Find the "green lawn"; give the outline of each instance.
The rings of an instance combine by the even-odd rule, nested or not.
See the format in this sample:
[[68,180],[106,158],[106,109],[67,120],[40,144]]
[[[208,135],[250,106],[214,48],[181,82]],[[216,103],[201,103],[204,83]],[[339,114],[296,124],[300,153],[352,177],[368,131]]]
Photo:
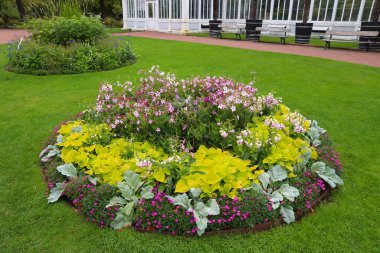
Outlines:
[[[354,49],[358,49],[358,43],[354,42],[331,42],[331,47],[333,48]],[[280,38],[278,37],[273,37],[265,35],[264,35],[260,37],[260,42],[273,43],[280,43]],[[318,38],[311,38],[310,43],[309,45],[319,47],[325,47],[325,41]],[[222,33],[222,38],[227,39],[236,39],[235,34],[233,33]],[[190,36],[208,37],[210,33],[206,32],[203,32],[199,33],[191,33]],[[295,38],[294,36],[290,36],[290,37],[286,39],[286,44],[294,44],[295,42]],[[240,35],[243,41],[245,38],[245,34]],[[251,42],[254,43],[256,42]]]
[[[105,72],[74,75],[38,77],[11,73],[4,71],[6,60],[6,46],[0,46],[0,164],[0,252],[208,252],[378,252],[380,245],[380,194],[379,157],[380,123],[380,69],[322,59],[187,43],[138,38],[130,38],[139,57],[136,64],[121,69]],[[158,234],[143,234],[129,230],[118,232],[108,229],[101,229],[87,222],[63,201],[48,205],[45,194],[46,184],[42,181],[38,157],[44,141],[56,125],[95,101],[99,83],[105,80],[111,81],[137,80],[137,70],[148,68],[152,65],[160,65],[162,70],[174,72],[182,77],[197,75],[224,75],[247,83],[251,78],[251,71],[256,71],[258,79],[257,86],[262,93],[276,91],[291,108],[296,109],[309,118],[318,120],[338,146],[346,172],[344,176],[345,186],[334,195],[331,202],[319,206],[315,213],[292,225],[279,227],[263,233],[192,238],[165,236]]]

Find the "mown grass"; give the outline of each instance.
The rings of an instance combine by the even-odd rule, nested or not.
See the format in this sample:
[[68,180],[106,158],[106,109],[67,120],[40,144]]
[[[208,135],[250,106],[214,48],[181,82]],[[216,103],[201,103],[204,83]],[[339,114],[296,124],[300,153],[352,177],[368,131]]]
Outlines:
[[[379,147],[380,69],[376,68],[321,59],[213,46],[139,38],[130,38],[139,57],[137,64],[108,72],[38,77],[4,72],[6,61],[6,46],[0,46],[0,162],[0,252],[6,252],[377,252],[380,247],[379,240],[380,236]],[[251,80],[251,70],[256,71],[258,79],[257,86],[262,93],[276,91],[290,108],[297,109],[306,116],[317,121],[328,130],[331,137],[338,146],[346,172],[344,176],[345,186],[334,195],[329,203],[322,204],[315,213],[292,225],[280,227],[261,233],[192,238],[164,236],[159,234],[142,234],[128,229],[122,232],[116,232],[110,229],[100,229],[87,222],[63,201],[48,205],[45,194],[45,184],[41,178],[38,156],[43,143],[55,125],[80,111],[86,106],[94,103],[99,83],[106,80],[111,82],[137,79],[137,70],[148,68],[153,65],[160,65],[162,70],[174,72],[181,77],[197,75],[221,75],[247,82]]]
[[[356,42],[331,42],[331,48],[352,49],[358,49],[358,43]],[[260,42],[271,43],[280,43],[280,39],[279,37],[264,35],[260,37]],[[325,47],[325,42],[323,39],[317,38],[311,38],[309,46],[313,46],[320,47]],[[236,37],[234,33],[229,33],[226,32],[222,33],[222,38],[227,39],[236,39]],[[198,33],[191,33],[190,36],[208,37],[210,33],[206,32],[202,32]],[[295,37],[293,36],[289,36],[286,40],[286,44],[295,44]],[[246,34],[242,34],[240,39],[244,40],[246,38]]]

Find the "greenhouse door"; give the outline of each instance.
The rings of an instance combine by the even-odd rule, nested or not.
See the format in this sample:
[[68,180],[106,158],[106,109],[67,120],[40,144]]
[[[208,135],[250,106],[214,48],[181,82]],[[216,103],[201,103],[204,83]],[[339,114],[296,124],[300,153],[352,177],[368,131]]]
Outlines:
[[157,5],[156,1],[147,1],[147,11],[146,9],[147,17],[147,30],[156,30],[157,28],[157,22],[156,11]]

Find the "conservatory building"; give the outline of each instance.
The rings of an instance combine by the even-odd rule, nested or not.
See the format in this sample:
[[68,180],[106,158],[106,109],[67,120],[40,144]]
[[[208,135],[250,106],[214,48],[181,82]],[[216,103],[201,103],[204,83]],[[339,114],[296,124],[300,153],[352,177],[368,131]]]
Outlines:
[[[140,30],[150,30],[166,32],[180,33],[197,32],[202,30],[202,24],[208,24],[208,21],[213,18],[213,0],[122,0],[123,12],[123,23],[125,29]],[[293,30],[296,22],[302,21],[303,13],[304,0],[218,0],[218,17],[224,24],[237,24],[244,23],[251,15],[251,9],[256,10],[256,19],[262,19],[264,26],[271,24],[286,25]],[[376,0],[311,0],[310,9],[309,21],[316,25],[334,27],[334,29],[349,30],[356,30],[360,27],[361,21],[369,21],[375,5]],[[252,8],[252,3],[257,3],[256,8]]]

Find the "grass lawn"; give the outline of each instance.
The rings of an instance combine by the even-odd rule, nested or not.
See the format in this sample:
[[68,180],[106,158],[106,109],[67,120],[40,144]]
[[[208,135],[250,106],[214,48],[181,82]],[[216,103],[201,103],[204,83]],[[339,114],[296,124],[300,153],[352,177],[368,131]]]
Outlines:
[[[358,43],[354,42],[332,42],[331,45],[332,48],[355,49],[358,49]],[[275,43],[280,43],[280,38],[278,37],[273,37],[264,35],[260,37],[260,42]],[[311,38],[310,43],[309,45],[314,46],[321,47],[325,47],[325,41],[318,38]],[[233,33],[222,33],[222,38],[227,39],[236,39],[235,34]],[[206,32],[203,32],[199,33],[191,33],[190,36],[208,37],[210,33]],[[295,37],[290,37],[286,39],[286,44],[294,44],[295,42]],[[242,40],[244,40],[246,36],[243,33],[241,36]],[[256,42],[251,42],[254,43]]]
[[[6,60],[6,45],[0,46],[0,195],[0,252],[236,252],[378,252],[380,245],[379,139],[380,109],[380,69],[376,68],[321,59],[197,44],[139,38],[130,38],[139,57],[137,64],[108,72],[38,77],[11,73],[4,71]],[[316,212],[297,223],[257,234],[230,235],[195,238],[165,236],[158,234],[142,234],[128,229],[122,232],[116,232],[110,229],[101,229],[85,221],[83,216],[77,215],[69,205],[62,201],[48,205],[45,194],[46,184],[42,181],[38,157],[44,141],[57,124],[80,111],[86,106],[95,102],[99,83],[103,81],[124,81],[137,79],[137,70],[148,68],[152,65],[160,65],[162,70],[174,72],[181,77],[188,77],[196,74],[207,75],[222,75],[246,82],[251,81],[251,70],[257,71],[257,86],[262,93],[273,91],[283,98],[284,103],[311,119],[316,119],[328,132],[338,146],[346,172],[344,176],[345,186],[332,197],[332,202],[320,205]]]

